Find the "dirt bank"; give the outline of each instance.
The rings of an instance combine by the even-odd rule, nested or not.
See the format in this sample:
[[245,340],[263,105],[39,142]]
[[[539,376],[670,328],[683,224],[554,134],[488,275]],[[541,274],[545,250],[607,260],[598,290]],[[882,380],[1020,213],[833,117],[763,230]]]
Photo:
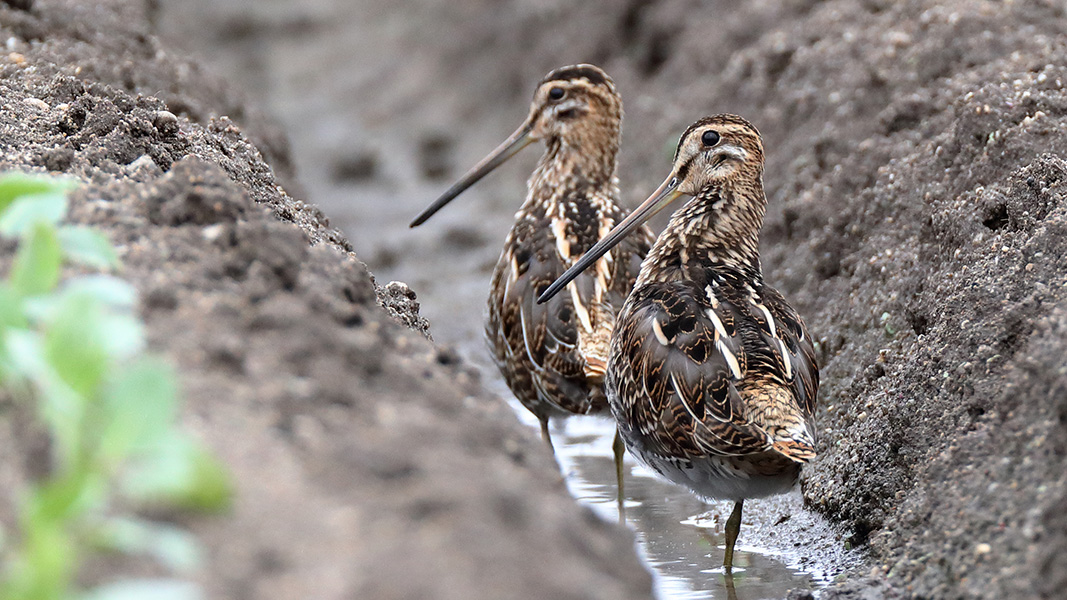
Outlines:
[[[301,169],[318,174],[315,193],[339,225],[367,245],[372,269],[404,277],[418,291],[437,337],[464,343],[462,331],[476,330],[485,274],[515,204],[500,190],[520,185],[529,164],[514,167],[435,230],[417,237],[401,234],[403,220],[429,199],[422,187],[438,186],[415,159],[427,139],[443,140],[460,169],[500,140],[522,117],[532,82],[557,65],[586,60],[603,65],[618,82],[627,110],[621,172],[625,193],[634,202],[662,178],[678,132],[700,115],[728,111],[744,114],[762,130],[768,150],[766,182],[771,202],[763,243],[765,270],[818,332],[823,360],[820,458],[804,479],[806,502],[849,528],[853,545],[867,545],[877,567],[870,580],[849,582],[840,592],[883,596],[1015,598],[1050,597],[1063,588],[1067,547],[1062,514],[1067,501],[1067,345],[1065,153],[1067,149],[1067,20],[1061,2],[774,0],[755,2],[641,0],[570,3],[339,2],[320,0],[285,10],[279,2],[267,18],[248,17],[241,2],[213,8],[220,25],[197,32],[175,25],[172,32],[260,60],[248,74],[291,125],[357,123],[373,143],[325,145],[297,132],[294,144],[314,157]],[[381,169],[364,183],[330,177],[329,156],[372,156]],[[308,84],[306,64],[330,70],[315,117],[293,109]],[[399,188],[408,192],[387,208],[350,203],[352,193],[380,199]],[[442,273],[479,273],[466,288]],[[236,29],[247,34],[236,40],[224,33]]]
[[[402,284],[376,288],[370,273],[320,211],[291,196],[285,183],[292,175],[283,138],[270,120],[246,109],[227,84],[171,52],[152,33],[155,2],[38,0],[28,12],[0,3],[0,38],[8,44],[0,62],[0,169],[46,170],[77,177],[85,183],[72,197],[72,220],[99,226],[120,249],[125,276],[138,287],[152,348],[178,364],[187,400],[183,419],[231,468],[238,488],[234,513],[190,523],[211,552],[202,580],[212,598],[526,598],[534,590],[545,598],[648,598],[651,578],[637,561],[630,532],[603,522],[571,500],[548,452],[534,433],[519,425],[510,408],[481,389],[476,372],[398,321],[426,331],[413,296]],[[27,460],[41,441],[19,432],[17,406],[0,403],[0,451],[9,500],[29,476]],[[0,523],[14,532],[11,503],[0,504]],[[112,572],[96,570],[84,575],[95,581]]]
[[[667,101],[630,108],[628,127],[641,140],[679,129],[695,115],[726,110],[744,113],[762,128],[771,157],[766,177],[773,206],[764,235],[764,262],[769,275],[794,301],[820,339],[824,358],[820,457],[803,481],[807,502],[851,527],[854,543],[867,543],[892,588],[919,597],[1049,598],[1061,588],[1067,540],[1062,529],[1067,441],[1067,338],[1063,337],[1067,292],[1067,162],[1066,20],[1059,4],[890,2],[756,3],[753,8],[722,9],[709,20],[684,18],[695,6],[664,2],[644,4],[630,38],[667,44],[654,55],[627,59],[638,91]],[[654,181],[657,174],[632,152],[628,156],[635,181]]]

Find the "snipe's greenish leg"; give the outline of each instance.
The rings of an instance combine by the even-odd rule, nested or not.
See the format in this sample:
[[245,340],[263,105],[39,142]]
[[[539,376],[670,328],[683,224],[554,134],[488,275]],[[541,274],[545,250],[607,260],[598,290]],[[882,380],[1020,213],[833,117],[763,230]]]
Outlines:
[[733,565],[734,549],[740,530],[743,500],[735,501],[733,509],[725,525],[725,550],[723,566],[727,574],[731,574]]
[[553,455],[555,455],[554,445],[552,441],[550,432],[549,427],[549,418],[545,418],[540,420],[541,432],[543,440],[545,441]]
[[624,474],[624,467],[625,445],[617,427],[612,445],[613,451],[615,470],[617,485],[617,504],[619,523],[625,524]]

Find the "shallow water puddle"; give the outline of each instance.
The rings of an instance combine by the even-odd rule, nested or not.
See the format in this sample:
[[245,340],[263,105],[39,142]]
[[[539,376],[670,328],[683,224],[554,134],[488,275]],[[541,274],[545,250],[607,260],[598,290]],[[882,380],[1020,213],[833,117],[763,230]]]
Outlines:
[[[662,599],[721,599],[754,600],[785,597],[790,589],[817,590],[860,559],[844,550],[838,534],[823,519],[803,509],[799,490],[780,497],[746,502],[741,536],[738,543],[733,580],[728,583],[721,566],[724,545],[723,526],[733,504],[727,502],[704,504],[685,490],[662,481],[649,470],[626,457],[626,524],[635,530],[641,552],[655,574],[655,594]],[[570,419],[553,430],[557,458],[571,494],[607,520],[617,520],[615,479],[611,448],[614,425],[607,419]],[[515,405],[523,420],[536,425],[529,413]]]

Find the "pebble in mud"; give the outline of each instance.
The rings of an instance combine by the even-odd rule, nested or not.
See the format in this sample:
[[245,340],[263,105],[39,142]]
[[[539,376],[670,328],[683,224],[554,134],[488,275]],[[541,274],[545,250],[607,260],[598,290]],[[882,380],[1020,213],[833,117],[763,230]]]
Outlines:
[[161,110],[156,112],[152,123],[154,128],[162,135],[168,137],[176,135],[179,130],[179,125],[178,118],[171,112],[165,110]]
[[50,107],[48,103],[40,99],[32,97],[28,97],[23,100],[23,103],[27,105],[38,109],[42,111],[46,111],[50,109]]

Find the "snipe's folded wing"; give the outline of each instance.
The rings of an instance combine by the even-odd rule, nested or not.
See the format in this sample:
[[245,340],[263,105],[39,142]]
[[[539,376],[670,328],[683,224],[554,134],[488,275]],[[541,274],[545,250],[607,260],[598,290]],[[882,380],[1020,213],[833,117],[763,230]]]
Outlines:
[[729,300],[712,298],[691,281],[649,284],[634,294],[617,329],[612,358],[614,382],[627,413],[621,420],[639,428],[646,443],[659,447],[651,449],[667,455],[741,455],[765,451],[771,446],[768,436],[762,429],[746,420],[742,401],[736,386],[746,371],[748,359],[744,347],[737,309]]
[[773,319],[775,326],[773,330],[777,339],[773,343],[777,344],[780,353],[779,358],[782,364],[782,377],[784,382],[791,385],[799,406],[809,421],[813,419],[815,414],[819,381],[819,373],[813,343],[803,321],[794,309],[787,304],[781,294],[772,288],[765,287],[763,293],[764,303]]
[[585,299],[592,297],[596,283],[594,273],[583,274],[565,291],[544,304],[536,304],[536,297],[567,269],[547,228],[520,223],[510,237],[494,276],[488,333],[491,340],[495,335],[503,338],[506,347],[496,349],[499,361],[523,364],[540,399],[571,413],[583,414],[589,411],[592,398],[591,382],[587,380],[587,362],[581,351],[579,328],[588,328],[590,320],[596,317]]

